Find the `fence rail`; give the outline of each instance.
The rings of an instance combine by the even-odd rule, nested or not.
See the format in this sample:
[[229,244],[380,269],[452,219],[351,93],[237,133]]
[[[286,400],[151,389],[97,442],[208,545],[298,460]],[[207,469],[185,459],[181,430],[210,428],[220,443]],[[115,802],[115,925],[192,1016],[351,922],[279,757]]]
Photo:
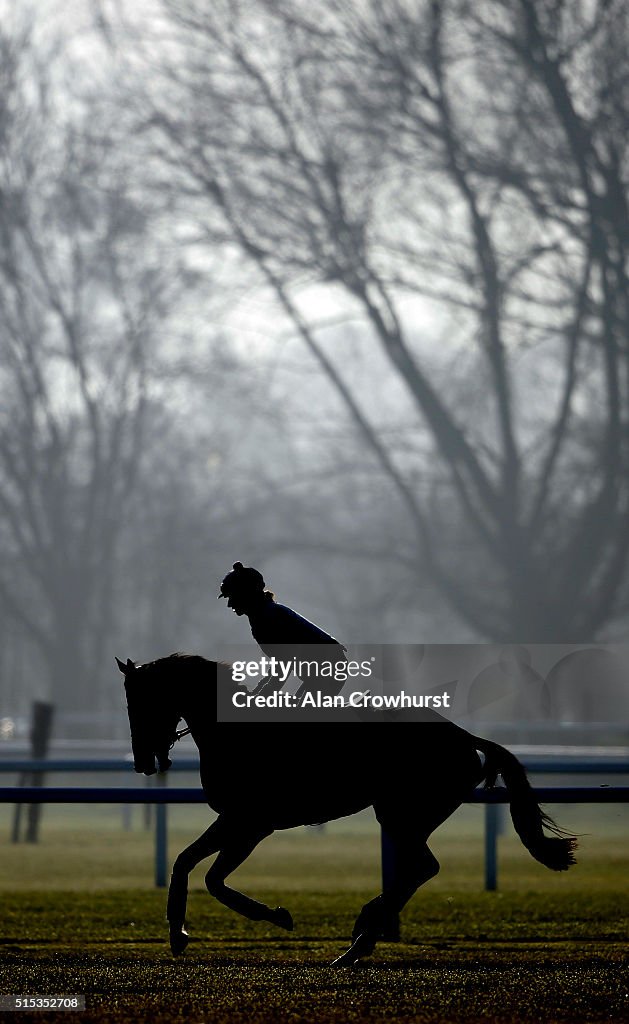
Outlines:
[[[22,786],[0,787],[0,803],[59,803],[78,804],[82,803],[157,804],[155,820],[155,885],[165,887],[167,876],[167,804],[202,804],[207,802],[200,787],[174,787],[146,784],[142,787],[132,786],[102,787],[54,787]],[[531,757],[522,760],[529,773],[548,774],[629,774],[629,760],[622,757],[596,757],[565,758]],[[131,771],[131,758],[114,759],[32,760],[0,760],[0,773],[110,772]],[[476,789],[465,802],[485,804],[485,889],[491,891],[497,889],[497,842],[499,830],[499,805],[509,802],[506,788],[498,788],[490,790]],[[544,786],[535,788],[536,799],[541,803],[587,803],[608,804],[629,802],[629,786],[613,786],[602,784],[595,786]],[[172,764],[170,772],[198,771],[199,763],[194,759],[182,759]],[[385,878],[391,869],[387,844],[384,836],[382,842],[383,861],[382,868]],[[158,782],[165,783],[165,776],[160,776]]]
[[[513,749],[528,773],[553,774],[629,774],[629,749],[626,756],[616,755],[612,757],[602,756],[578,756],[574,758],[565,756],[523,756]],[[19,772],[107,772],[127,771],[132,778],[133,759],[131,755],[123,758],[91,758],[5,759],[0,756],[0,773]],[[168,773],[191,772],[199,772],[199,760],[195,758],[177,758],[169,769]]]
[[[0,803],[107,803],[202,804],[207,802],[203,792],[199,787],[59,787],[16,787],[0,787]],[[607,786],[603,784],[596,787],[535,787],[534,792],[539,803],[620,803],[629,802],[629,786]],[[509,795],[504,786],[489,790],[477,789],[466,799],[465,803],[505,804],[509,802]]]

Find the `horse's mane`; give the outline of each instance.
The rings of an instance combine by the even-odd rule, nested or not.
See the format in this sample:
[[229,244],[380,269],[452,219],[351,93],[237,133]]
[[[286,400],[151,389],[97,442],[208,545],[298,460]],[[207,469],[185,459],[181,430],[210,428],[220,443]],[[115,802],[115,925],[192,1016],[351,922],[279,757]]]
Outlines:
[[226,662],[210,660],[200,655],[178,651],[148,663],[144,667],[159,670],[177,669],[183,667],[193,673],[205,674],[215,670],[217,682],[223,682],[227,680],[232,684],[232,666]]
[[216,662],[213,662],[200,655],[178,651],[157,660],[160,662],[169,662],[186,661],[209,665],[216,664]]

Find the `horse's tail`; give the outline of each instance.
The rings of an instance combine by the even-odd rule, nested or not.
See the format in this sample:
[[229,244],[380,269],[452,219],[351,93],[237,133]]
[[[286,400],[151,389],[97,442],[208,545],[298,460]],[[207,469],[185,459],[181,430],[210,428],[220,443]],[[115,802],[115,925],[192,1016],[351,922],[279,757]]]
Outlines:
[[[566,870],[575,862],[574,852],[577,846],[576,838],[566,833],[547,815],[539,807],[523,766],[511,752],[494,742],[480,738],[474,737],[476,747],[486,755],[485,774],[485,788],[494,787],[498,773],[502,776],[509,795],[511,815],[516,832],[524,845],[534,858],[549,868],[557,871]],[[555,835],[552,839],[544,834],[544,826]]]

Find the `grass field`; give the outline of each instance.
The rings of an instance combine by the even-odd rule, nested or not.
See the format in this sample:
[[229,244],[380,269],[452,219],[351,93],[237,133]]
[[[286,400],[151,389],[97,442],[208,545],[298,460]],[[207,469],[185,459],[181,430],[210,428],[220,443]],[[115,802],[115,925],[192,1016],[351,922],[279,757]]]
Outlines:
[[[333,970],[328,963],[346,947],[356,911],[379,887],[379,840],[371,819],[361,816],[332,825],[324,834],[299,829],[270,837],[232,878],[233,884],[272,904],[282,903],[294,914],[296,929],[291,935],[240,918],[213,902],[204,891],[202,865],[192,875],[188,918],[191,943],[184,957],[174,961],[165,943],[164,892],[152,888],[152,837],[135,823],[133,832],[121,832],[119,811],[47,808],[41,844],[34,846],[8,844],[8,810],[2,810],[0,854],[1,946],[0,993],[85,994],[87,1010],[80,1014],[6,1014],[7,1021],[104,1021],[225,1022],[260,1024],[271,1022],[414,1022],[418,1024],[544,1022],[629,1021],[627,809],[599,811],[571,808],[556,812],[566,824],[584,833],[579,867],[558,876],[535,864],[510,834],[501,839],[500,893],[482,893],[482,811],[467,807],[435,837],[432,847],[442,863],[442,873],[414,897],[404,914],[401,943],[379,945],[374,956],[354,969]],[[173,855],[208,823],[200,807],[171,814],[171,851]]]

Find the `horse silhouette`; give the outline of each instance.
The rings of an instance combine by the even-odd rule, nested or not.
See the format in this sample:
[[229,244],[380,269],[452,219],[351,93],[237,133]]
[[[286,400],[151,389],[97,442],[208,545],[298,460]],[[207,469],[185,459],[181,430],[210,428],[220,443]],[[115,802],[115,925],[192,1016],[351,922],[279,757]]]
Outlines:
[[574,724],[603,722],[616,723],[626,721],[629,714],[629,693],[627,685],[627,656],[624,650],[610,650],[603,648],[586,648],[569,653],[556,663],[548,673],[547,680],[555,721]]
[[468,696],[468,714],[485,722],[509,722],[523,724],[548,720],[550,701],[548,687],[543,677],[533,668],[531,654],[526,647],[519,645],[509,645],[501,648],[498,660],[481,670],[472,681]]
[[[370,954],[417,888],[436,875],[440,865],[426,844],[430,834],[452,814],[482,780],[492,786],[500,773],[507,787],[515,830],[533,857],[552,870],[566,870],[574,861],[575,838],[566,835],[540,810],[521,764],[514,755],[494,742],[476,737],[431,711],[421,723],[355,721],[347,724],[217,722],[217,689],[235,690],[230,666],[192,655],[175,654],[142,665],[116,660],[124,677],[135,771],[148,775],[170,768],[169,750],[180,735],[176,729],[183,718],[199,750],[201,783],[209,806],[219,815],[216,821],[174,860],[167,905],[172,954],[182,954],[188,943],[185,922],[189,872],[205,858],[218,854],[205,877],[207,890],[221,903],[249,919],[267,921],[289,931],[293,929],[292,916],[284,907],[272,908],[226,885],[225,880],[267,836],[278,830],[324,822],[372,807],[391,844],[395,868],[382,893],[363,906],[353,927],[352,944],[333,964],[345,967]],[[554,838],[544,835],[543,825],[555,833]],[[485,755],[484,766],[477,751]]]

